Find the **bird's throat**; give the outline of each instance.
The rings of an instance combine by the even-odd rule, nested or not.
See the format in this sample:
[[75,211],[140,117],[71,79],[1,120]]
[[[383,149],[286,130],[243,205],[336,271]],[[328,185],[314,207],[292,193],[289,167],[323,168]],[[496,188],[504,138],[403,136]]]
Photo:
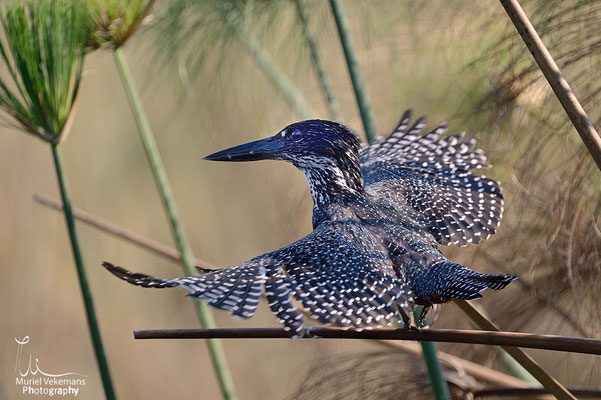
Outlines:
[[314,223],[319,222],[325,217],[323,213],[327,210],[329,205],[349,196],[360,196],[364,193],[363,178],[359,167],[354,168],[352,167],[343,169],[335,165],[329,165],[302,169],[306,177],[313,200],[313,217]]

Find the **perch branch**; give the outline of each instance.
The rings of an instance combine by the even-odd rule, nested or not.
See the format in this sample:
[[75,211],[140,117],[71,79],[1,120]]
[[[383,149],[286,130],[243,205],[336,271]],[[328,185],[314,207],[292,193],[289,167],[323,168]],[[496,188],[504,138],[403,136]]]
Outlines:
[[[358,331],[335,328],[316,327],[308,329],[308,334],[305,338],[318,337],[326,339],[362,339],[395,340],[428,341],[476,344],[531,348],[587,354],[601,355],[601,340],[594,339],[525,333],[473,330],[433,329],[425,329],[421,331],[390,328],[375,329]],[[263,339],[289,338],[288,333],[282,328],[217,328],[213,329],[179,329],[157,330],[140,330],[134,331],[134,338],[139,339],[208,339],[212,338],[233,339]]]
[[[487,396],[504,397],[533,397],[548,394],[547,390],[543,388],[525,388],[503,387],[491,387],[477,390],[473,392],[474,397],[478,398]],[[569,391],[580,398],[584,397],[597,398],[601,398],[601,389],[597,388],[579,387],[568,387]]]

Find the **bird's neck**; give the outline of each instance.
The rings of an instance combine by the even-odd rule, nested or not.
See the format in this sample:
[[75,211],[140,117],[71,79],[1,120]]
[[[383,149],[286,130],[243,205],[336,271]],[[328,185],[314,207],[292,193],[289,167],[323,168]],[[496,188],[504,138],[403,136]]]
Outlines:
[[331,204],[343,200],[341,199],[363,196],[364,192],[363,177],[358,162],[341,163],[332,161],[321,165],[314,165],[308,168],[302,168],[307,180],[313,200],[313,223],[316,225],[323,220],[328,218],[324,214]]

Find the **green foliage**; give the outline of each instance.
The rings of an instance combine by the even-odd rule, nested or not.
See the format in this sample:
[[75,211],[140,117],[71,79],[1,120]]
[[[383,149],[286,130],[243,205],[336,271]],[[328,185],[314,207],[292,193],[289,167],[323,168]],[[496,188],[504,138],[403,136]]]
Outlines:
[[241,35],[248,37],[260,32],[266,32],[291,3],[284,1],[210,0],[172,0],[163,7],[156,14],[154,25],[157,36],[153,38],[159,56],[168,63],[183,62],[184,66],[194,74],[198,73],[206,59],[215,54],[220,60],[220,67],[239,56],[229,45],[234,40],[245,40]]
[[93,48],[97,48],[110,46],[119,47],[133,34],[154,2],[154,0],[88,0],[87,5],[89,12],[88,24],[89,30],[89,46]]
[[0,106],[26,131],[52,143],[58,142],[67,125],[75,103],[80,81],[86,40],[85,17],[85,10],[77,0],[49,0],[35,1],[31,0],[3,6],[0,11],[0,18],[5,37],[0,42],[1,65],[8,71],[7,77],[0,80]]

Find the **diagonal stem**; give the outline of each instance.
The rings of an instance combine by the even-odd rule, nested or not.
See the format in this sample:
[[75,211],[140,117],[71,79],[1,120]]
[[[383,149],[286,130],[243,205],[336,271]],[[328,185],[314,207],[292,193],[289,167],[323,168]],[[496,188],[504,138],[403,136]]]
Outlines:
[[[473,396],[476,398],[483,398],[489,396],[493,396],[494,398],[505,397],[513,398],[517,397],[534,398],[538,398],[537,396],[543,396],[548,392],[543,388],[524,388],[502,387],[492,387],[488,388],[484,388],[473,391]],[[579,387],[569,387],[570,392],[577,396],[592,398],[601,398],[601,390],[597,388]]]
[[[502,349],[508,353],[517,361],[551,393],[558,399],[564,399],[575,400],[576,398],[559,382],[545,371],[535,360],[518,347],[512,347],[502,346]],[[481,329],[489,331],[499,331],[499,328],[487,318],[468,301],[456,299],[455,302]]]
[[[175,244],[181,256],[182,266],[186,275],[196,275],[194,258],[190,247],[187,241],[181,225],[179,215],[172,191],[147,117],[136,89],[128,66],[121,49],[117,48],[113,52],[116,65],[133,112],[144,148],[168,218]],[[221,344],[217,339],[212,339],[207,342],[212,361],[224,399],[231,400],[236,399],[233,381]],[[203,327],[208,328],[215,328],[215,322],[212,314],[205,302],[195,301],[197,314]]]
[[[541,385],[540,384],[537,379],[532,376],[525,368],[508,353],[505,350],[498,346],[494,346],[494,349],[499,356],[501,361],[505,364],[511,374],[525,381],[529,382],[530,385],[535,386]],[[481,305],[470,302],[468,306],[475,308],[479,313],[478,315],[474,314],[471,322],[474,327],[481,327],[475,321],[482,316],[482,317],[489,318],[485,311]],[[487,326],[493,326],[492,321],[488,320]],[[468,313],[468,316],[472,317],[471,313]]]
[[250,33],[225,9],[220,9],[225,23],[246,48],[249,53],[253,56],[258,65],[272,83],[280,92],[296,114],[303,119],[310,119],[315,115],[297,87],[292,83],[264,49],[259,41]]
[[346,61],[364,128],[368,143],[377,136],[378,132],[374,114],[369,97],[366,84],[360,66],[350,28],[350,24],[345,11],[343,0],[330,0],[331,7],[336,23],[341,44],[342,45]]
[[[450,370],[454,370],[461,375],[470,375],[478,381],[486,382],[493,385],[510,387],[525,388],[530,386],[528,383],[520,379],[485,366],[438,350],[437,355],[442,364]],[[421,356],[423,352],[421,346],[416,343],[388,340],[380,340],[376,342],[378,343],[404,353],[415,356]]]
[[61,157],[58,145],[51,145],[52,152],[55,169],[63,205],[65,219],[66,223],[82,296],[85,308],[88,326],[94,349],[98,366],[100,372],[105,394],[107,400],[115,400],[116,396],[111,377],[110,370],[102,341],[98,322],[91,292],[76,230],[69,192],[68,190]]
[[517,0],[499,0],[515,26],[532,55],[554,92],[600,170],[601,168],[601,138],[595,129],[591,122],[556,63]]
[[[547,307],[566,321],[579,335],[593,338],[594,337],[598,337],[599,333],[592,328],[584,325],[572,316],[572,314],[562,308],[557,302],[552,300],[537,293],[532,283],[521,278],[516,280],[516,284],[519,284],[522,288],[530,293],[532,297],[532,299],[542,306]],[[479,253],[486,261],[493,265],[501,266],[504,262],[501,260],[484,251]]]
[[[74,207],[72,213],[76,219],[109,234],[127,241],[156,254],[176,262],[181,262],[181,255],[176,249],[131,231],[100,218],[84,210]],[[35,194],[33,199],[37,202],[47,207],[57,210],[62,211],[63,207],[62,203],[54,200],[43,195]],[[194,260],[197,266],[212,268],[212,266],[209,262],[195,257]]]
[[330,80],[323,65],[318,49],[317,44],[309,28],[308,18],[302,0],[295,0],[297,16],[301,25],[306,44],[309,49],[314,68],[317,74],[325,97],[332,117],[338,122],[343,123],[344,121],[339,104],[334,95]]

